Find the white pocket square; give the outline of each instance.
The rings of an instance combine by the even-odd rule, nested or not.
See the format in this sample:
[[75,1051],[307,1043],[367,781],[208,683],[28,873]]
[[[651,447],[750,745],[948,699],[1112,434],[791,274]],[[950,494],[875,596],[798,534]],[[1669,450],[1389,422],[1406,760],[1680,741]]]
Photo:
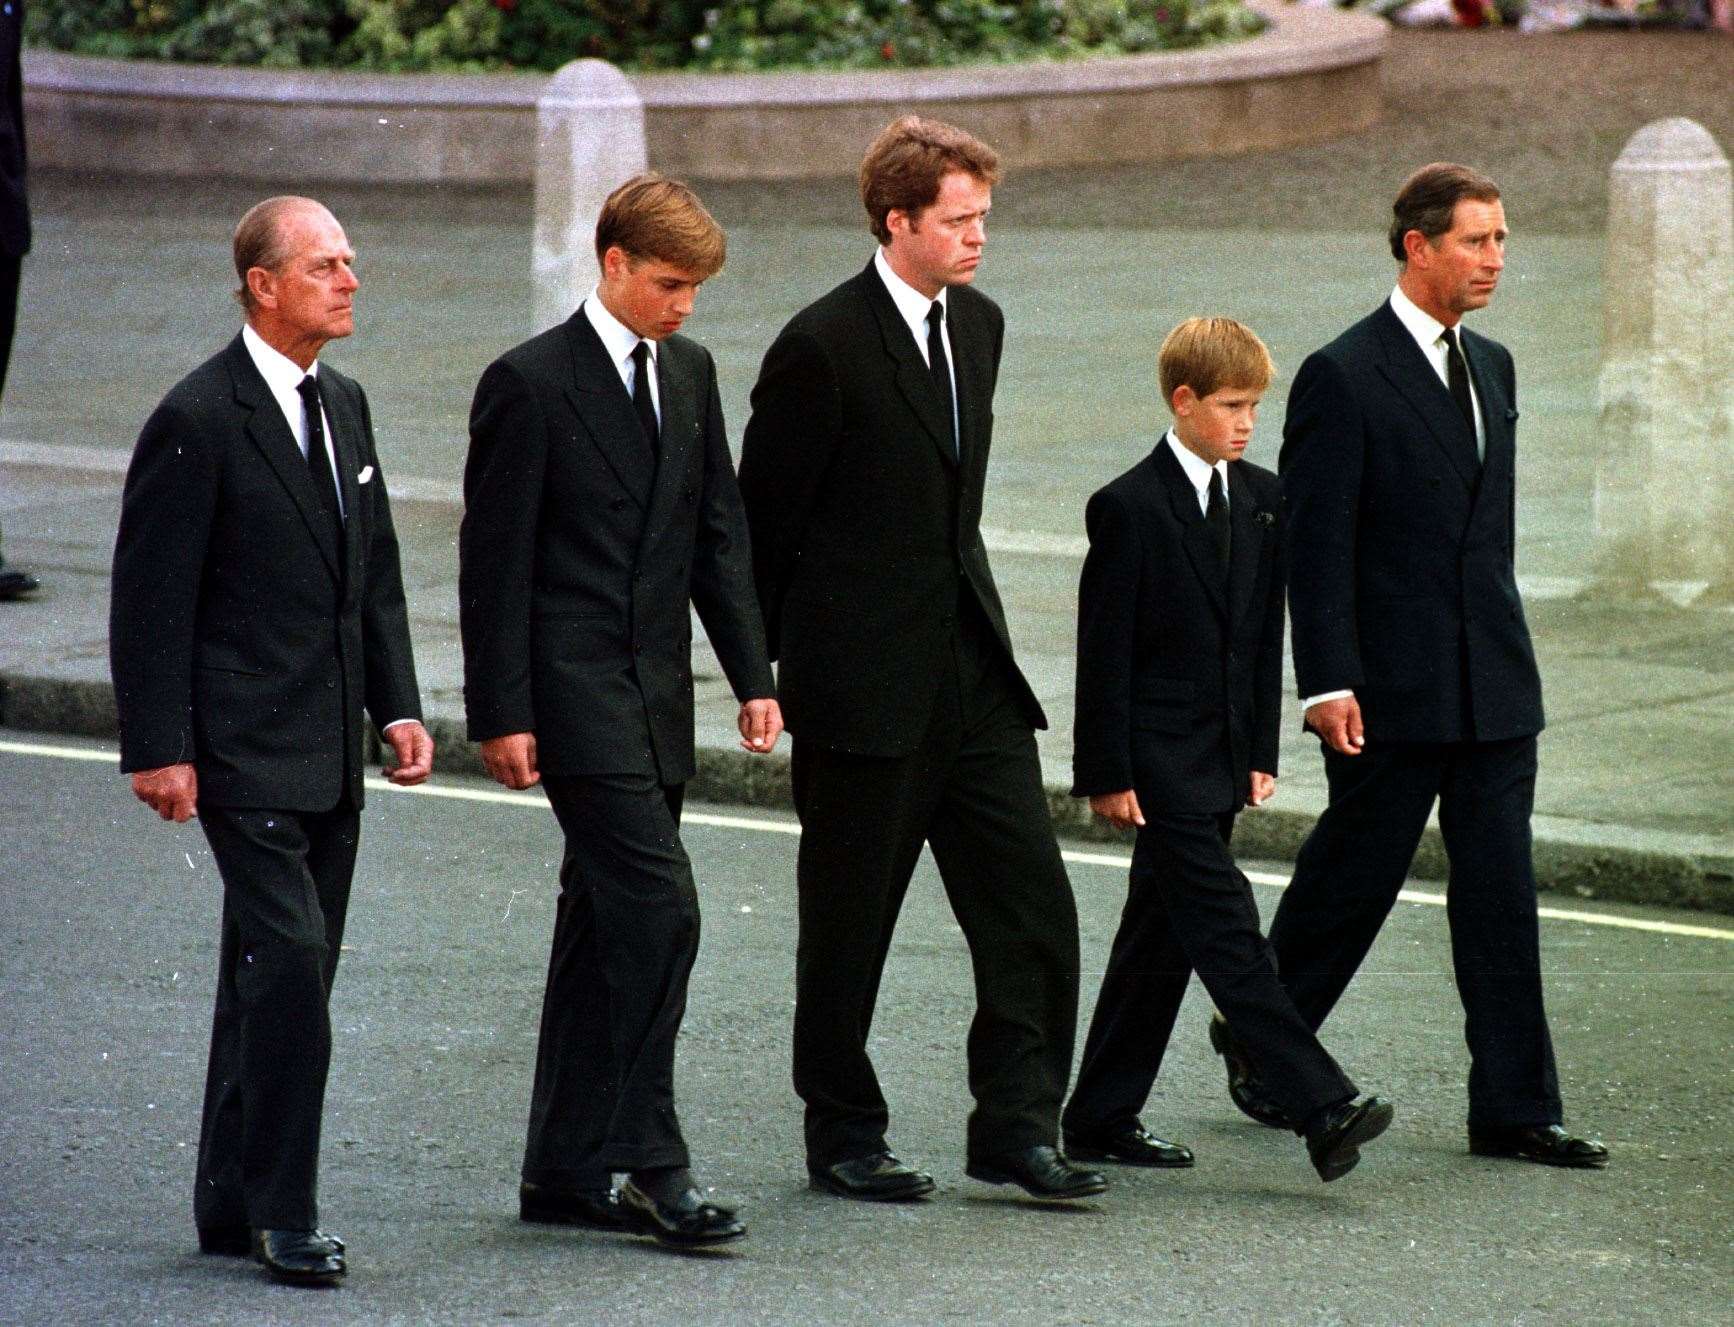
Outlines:
[[374,467],[370,465],[364,467],[357,477],[357,481],[358,485],[368,483],[374,475]]

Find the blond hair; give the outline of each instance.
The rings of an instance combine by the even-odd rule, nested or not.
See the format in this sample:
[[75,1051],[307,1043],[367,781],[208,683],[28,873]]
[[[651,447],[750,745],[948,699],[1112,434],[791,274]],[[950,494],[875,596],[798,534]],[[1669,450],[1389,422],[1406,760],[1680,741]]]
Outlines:
[[1274,364],[1263,341],[1245,325],[1229,317],[1193,317],[1182,322],[1165,337],[1158,355],[1159,376],[1164,399],[1168,401],[1182,384],[1190,387],[1201,399],[1227,387],[1263,392],[1274,375]]
[[723,231],[690,187],[652,171],[631,178],[611,193],[603,205],[595,230],[595,247],[599,263],[610,247],[619,247],[629,258],[662,261],[702,281],[722,269],[726,256],[726,238]]
[[993,149],[964,130],[944,122],[908,115],[890,123],[869,148],[859,171],[860,192],[873,234],[883,245],[891,240],[886,218],[890,210],[901,210],[914,221],[921,211],[936,202],[944,176],[960,171],[991,187],[1000,177],[998,156]]

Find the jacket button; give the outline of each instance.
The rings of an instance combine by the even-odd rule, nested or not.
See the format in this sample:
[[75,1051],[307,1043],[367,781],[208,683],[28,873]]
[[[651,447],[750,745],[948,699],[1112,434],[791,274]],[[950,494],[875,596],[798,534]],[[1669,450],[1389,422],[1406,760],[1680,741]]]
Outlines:
[[328,689],[335,689],[337,684],[335,680],[328,680],[326,684]]

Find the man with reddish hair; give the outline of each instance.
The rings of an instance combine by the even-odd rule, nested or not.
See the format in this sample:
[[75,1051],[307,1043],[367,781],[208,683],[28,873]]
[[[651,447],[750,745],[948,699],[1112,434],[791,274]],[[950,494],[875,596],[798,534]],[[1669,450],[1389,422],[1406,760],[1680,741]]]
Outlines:
[[741,482],[754,544],[755,573],[793,743],[793,791],[803,830],[796,873],[800,907],[793,1079],[806,1105],[806,1153],[813,1185],[844,1197],[877,1200],[918,1198],[934,1188],[932,1177],[897,1160],[885,1138],[890,1114],[866,1046],[875,1001],[901,903],[923,844],[930,846],[973,958],[979,1006],[968,1038],[969,1080],[977,1104],[968,1125],[967,1173],[992,1183],[1014,1182],[1041,1199],[1077,1199],[1104,1191],[1102,1175],[1074,1167],[1057,1151],[1059,1107],[1069,1075],[1078,997],[1078,934],[1074,904],[1049,819],[1033,733],[1046,717],[1016,663],[979,528],[1004,319],[996,305],[973,289],[999,164],[992,149],[954,126],[909,116],[890,125],[869,149],[860,171],[861,194],[878,249],[864,270],[794,317],[765,356],[743,445]]

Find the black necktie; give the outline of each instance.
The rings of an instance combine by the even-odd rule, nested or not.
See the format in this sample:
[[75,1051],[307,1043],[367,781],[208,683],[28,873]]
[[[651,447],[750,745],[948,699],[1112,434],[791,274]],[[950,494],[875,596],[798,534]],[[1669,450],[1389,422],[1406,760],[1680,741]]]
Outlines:
[[330,517],[341,546],[342,520],[334,473],[328,456],[322,415],[321,398],[317,377],[310,373],[299,382],[298,391],[304,403],[306,426],[306,459],[314,488],[321,505]]
[[648,341],[641,339],[633,349],[632,356],[635,366],[633,402],[638,418],[654,457],[659,454],[659,426],[650,387],[650,373],[653,371],[650,362]]
[[1205,516],[1217,543],[1222,571],[1226,574],[1229,564],[1231,545],[1231,528],[1221,471],[1212,465]]
[[1449,390],[1470,428],[1471,436],[1475,436],[1475,417],[1467,366],[1458,341],[1456,327],[1446,328],[1443,335],[1447,350],[1447,369]]
[[942,333],[945,305],[936,299],[931,305],[928,316],[928,353],[929,369],[940,398],[949,428],[949,438],[954,459],[959,456],[958,440],[956,434],[956,420],[949,362]]

